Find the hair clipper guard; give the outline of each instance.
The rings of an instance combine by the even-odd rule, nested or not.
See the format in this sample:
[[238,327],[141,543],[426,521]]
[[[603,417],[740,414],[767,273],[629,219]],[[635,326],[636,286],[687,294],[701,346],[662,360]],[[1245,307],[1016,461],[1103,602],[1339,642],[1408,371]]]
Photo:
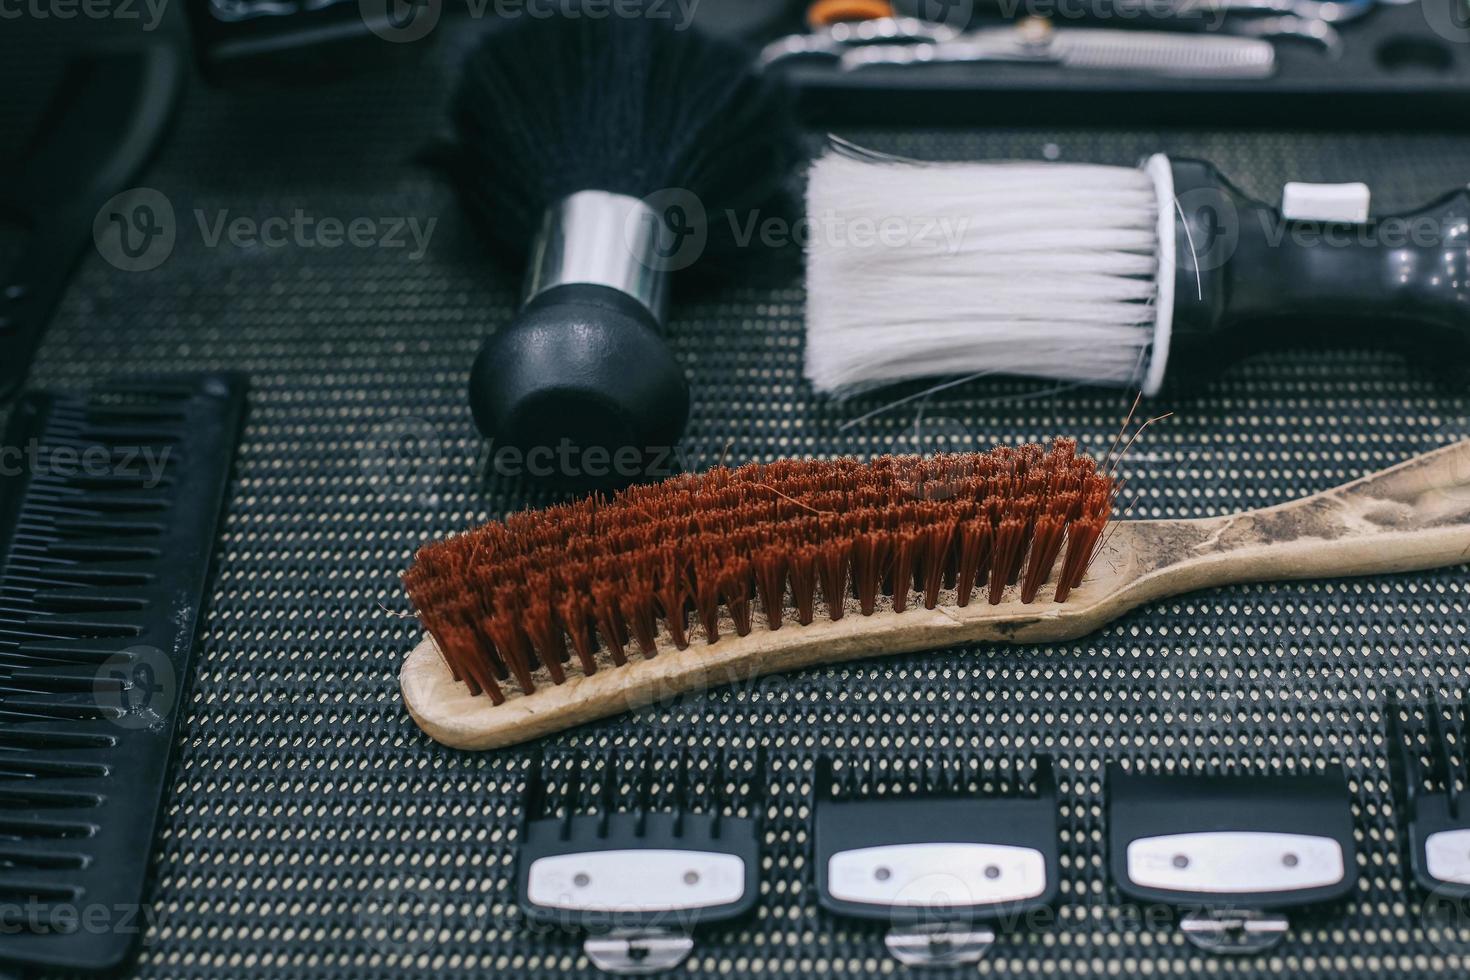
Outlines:
[[759,757],[743,765],[721,753],[698,764],[687,755],[670,753],[607,758],[599,770],[585,754],[569,753],[536,760],[528,776],[517,883],[521,907],[532,921],[585,933],[584,950],[597,969],[616,974],[646,974],[676,967],[693,952],[695,928],[747,915],[758,897],[760,830],[752,788],[763,775]]
[[[892,772],[879,773],[850,757],[836,770],[832,757],[819,758],[813,782],[815,872],[819,905],[832,914],[891,923],[884,943],[895,958],[908,966],[939,966],[973,962],[981,958],[996,939],[987,923],[1047,907],[1055,900],[1058,888],[1057,792],[1050,758],[1040,757],[1034,765],[1035,794],[984,795],[969,788],[971,780],[989,775],[964,756],[933,760],[902,760]],[[901,786],[878,788],[885,777]]]
[[1387,706],[1385,723],[1395,802],[1408,829],[1405,840],[1415,881],[1427,893],[1456,899],[1470,897],[1470,759],[1467,755],[1467,737],[1470,733],[1470,716],[1462,700],[1445,703],[1433,697],[1424,703],[1405,705],[1392,698]]
[[1110,871],[1120,892],[1134,900],[1174,906],[1181,911],[1180,929],[1194,946],[1213,953],[1256,953],[1276,945],[1288,929],[1285,910],[1340,900],[1350,894],[1357,873],[1349,791],[1340,767],[1319,774],[1277,775],[1158,775],[1130,771],[1114,763],[1107,770],[1107,819]]

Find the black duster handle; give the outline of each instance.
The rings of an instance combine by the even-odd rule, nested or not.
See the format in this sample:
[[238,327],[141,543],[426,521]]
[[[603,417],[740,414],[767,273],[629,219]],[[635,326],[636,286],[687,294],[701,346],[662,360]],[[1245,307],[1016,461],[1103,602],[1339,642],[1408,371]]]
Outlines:
[[[1276,342],[1292,342],[1314,327],[1368,338],[1442,359],[1470,356],[1470,190],[1460,189],[1416,212],[1358,223],[1285,219],[1279,211],[1238,191],[1207,162],[1171,160],[1175,186],[1176,258],[1173,351],[1188,362],[1217,364]],[[1283,330],[1282,320],[1292,320],[1291,329]]]

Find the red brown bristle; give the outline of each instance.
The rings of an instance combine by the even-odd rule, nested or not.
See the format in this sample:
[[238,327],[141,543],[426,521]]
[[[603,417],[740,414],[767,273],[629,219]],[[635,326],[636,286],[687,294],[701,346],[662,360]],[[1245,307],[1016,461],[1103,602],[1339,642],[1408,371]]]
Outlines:
[[656,653],[660,640],[685,651],[696,633],[707,644],[765,629],[845,616],[950,603],[966,607],[978,590],[990,603],[1035,601],[1050,580],[1058,602],[1079,586],[1103,539],[1117,485],[1067,439],[1049,446],[1000,447],[988,453],[856,460],[789,460],[712,471],[510,517],[423,548],[403,580],[426,631],[432,636],[456,680],[502,704],[507,680],[522,692]]

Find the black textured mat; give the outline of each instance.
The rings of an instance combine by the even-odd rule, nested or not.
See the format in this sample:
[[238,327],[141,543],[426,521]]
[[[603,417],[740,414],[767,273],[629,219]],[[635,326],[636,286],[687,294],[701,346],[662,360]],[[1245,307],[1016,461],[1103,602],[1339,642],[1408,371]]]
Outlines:
[[[124,272],[97,254],[86,260],[41,350],[35,382],[69,387],[106,374],[226,368],[250,372],[253,394],[157,874],[155,917],[136,971],[140,977],[259,978],[581,976],[590,968],[567,936],[530,931],[513,905],[513,832],[530,748],[477,756],[442,750],[420,735],[398,703],[396,669],[417,636],[396,581],[420,541],[549,497],[512,479],[484,479],[462,388],[481,335],[509,314],[519,282],[494,264],[438,179],[410,162],[440,121],[451,52],[442,59],[345,83],[276,93],[192,90],[175,137],[143,182],[169,200],[178,229],[171,254],[150,272]],[[979,975],[1463,976],[1470,967],[1470,927],[1413,892],[1393,828],[1381,711],[1387,692],[1457,691],[1467,680],[1465,569],[1393,577],[1228,588],[1148,606],[1087,640],[1043,648],[956,649],[818,670],[684,699],[548,741],[548,746],[767,745],[774,754],[766,824],[771,858],[756,919],[703,937],[685,976],[890,975],[879,932],[838,922],[818,911],[810,880],[806,771],[785,764],[823,745],[885,753],[959,748],[1009,766],[1043,752],[1055,757],[1063,809],[1063,903],[1053,928],[1002,936]],[[1121,900],[1104,875],[1101,780],[1106,761],[1124,758],[1190,768],[1231,763],[1287,772],[1322,759],[1343,762],[1355,797],[1362,863],[1357,895],[1339,916],[1307,922],[1268,956],[1210,960]],[[801,269],[784,258],[677,303],[669,332],[696,391],[686,449],[695,461],[767,459],[789,454],[876,453],[1071,434],[1101,451],[1119,426],[1127,396],[1024,382],[973,383],[848,426],[885,398],[839,405],[814,397],[801,379]],[[1347,349],[1270,355],[1236,366],[1195,397],[1163,400],[1176,417],[1152,429],[1132,461],[1139,517],[1207,515],[1316,492],[1470,434],[1470,405],[1390,355]],[[1155,149],[1210,158],[1245,189],[1273,200],[1283,179],[1372,181],[1381,210],[1413,207],[1470,178],[1470,136],[1035,130],[844,135],[902,153],[947,158],[1024,156],[1130,164]],[[315,217],[438,220],[427,248],[256,244],[209,240],[220,219],[291,217],[297,208]]]

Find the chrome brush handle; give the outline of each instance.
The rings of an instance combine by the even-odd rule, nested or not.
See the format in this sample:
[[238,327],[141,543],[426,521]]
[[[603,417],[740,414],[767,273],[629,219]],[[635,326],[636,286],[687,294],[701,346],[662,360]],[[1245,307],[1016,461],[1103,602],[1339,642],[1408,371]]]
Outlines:
[[564,284],[584,284],[610,287],[633,298],[661,322],[667,305],[667,274],[661,267],[660,258],[671,246],[662,217],[639,198],[597,190],[587,190],[568,196],[547,211],[531,252],[524,299],[527,303],[546,292]]

